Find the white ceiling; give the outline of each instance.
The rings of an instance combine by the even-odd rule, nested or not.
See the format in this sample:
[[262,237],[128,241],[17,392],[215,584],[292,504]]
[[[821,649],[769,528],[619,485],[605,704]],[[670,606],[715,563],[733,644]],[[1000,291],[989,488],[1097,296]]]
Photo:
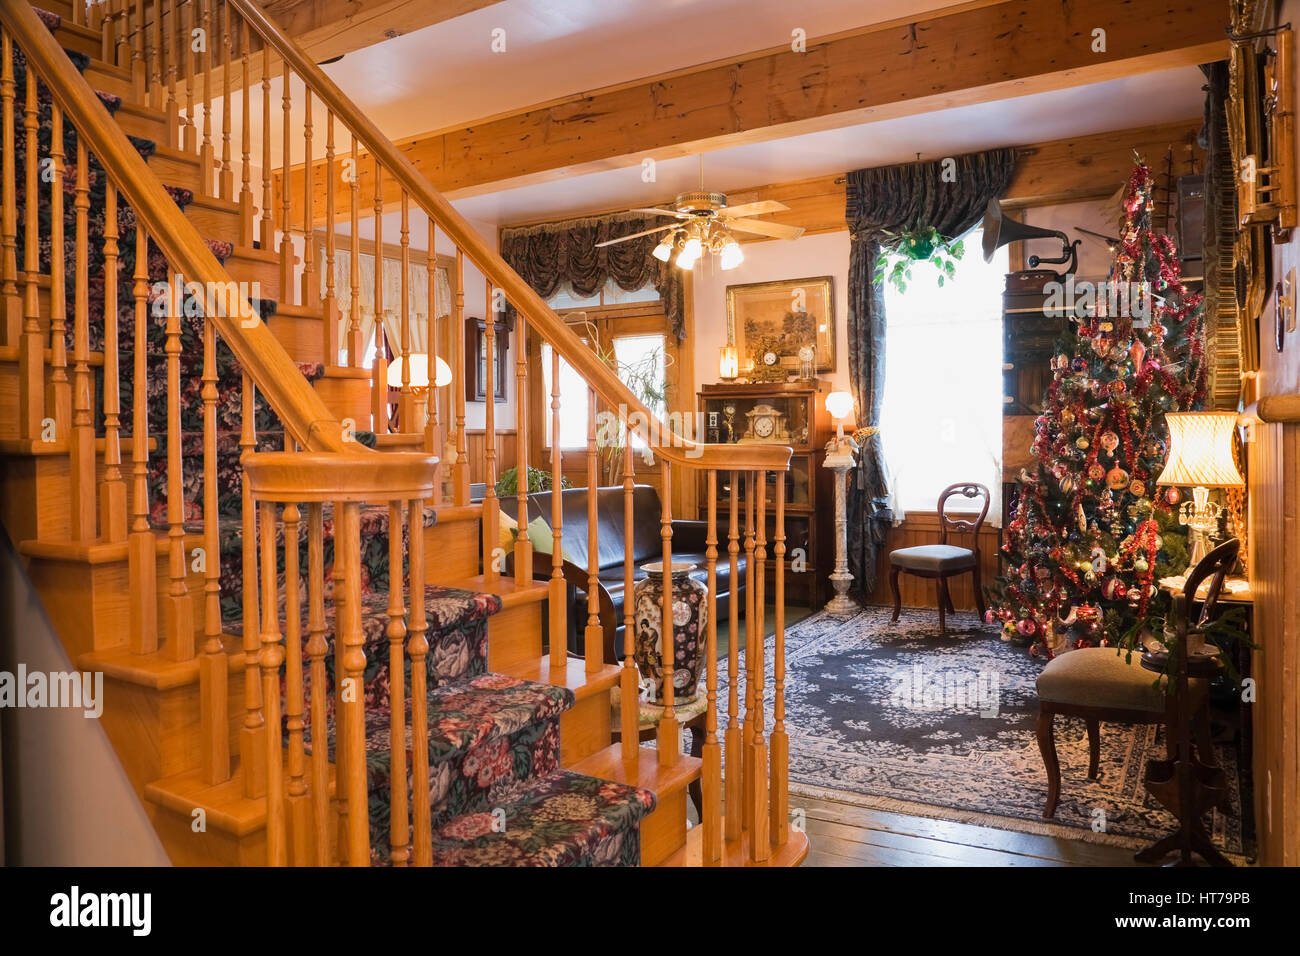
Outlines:
[[[763,49],[787,46],[796,27],[813,38],[956,5],[958,0],[806,0],[794,5],[787,0],[509,0],[349,54],[324,70],[393,140],[432,131],[571,95]],[[505,30],[505,53],[492,52],[493,30]]]

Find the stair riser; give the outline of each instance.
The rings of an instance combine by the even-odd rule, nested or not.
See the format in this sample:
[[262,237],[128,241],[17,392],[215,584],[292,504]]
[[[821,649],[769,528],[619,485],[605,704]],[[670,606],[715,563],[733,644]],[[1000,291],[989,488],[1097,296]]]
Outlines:
[[[611,711],[608,695],[597,693],[578,700],[572,709],[561,716],[561,761],[563,766],[570,766],[577,761],[609,745],[611,738]],[[489,643],[489,656],[492,651]]]
[[67,456],[62,455],[37,456],[0,457],[0,520],[13,543],[41,538],[52,540],[66,538],[69,532],[68,507],[70,480]]
[[682,788],[669,793],[658,793],[658,804],[655,810],[640,822],[642,866],[656,866],[684,845],[686,838],[687,791]]
[[227,833],[209,826],[206,832],[194,833],[192,819],[170,810],[146,803],[150,810],[153,824],[173,864],[177,866],[229,866],[246,867],[266,865],[265,829],[243,836]]
[[185,214],[187,218],[204,238],[236,243],[239,238],[239,212],[207,204],[196,194],[196,200],[185,208]]
[[[371,430],[371,382],[369,378],[364,379],[343,377],[333,377],[327,368],[325,375],[314,383],[313,387],[339,421],[351,418],[357,430]],[[430,532],[436,533],[441,529],[436,525]]]
[[[143,800],[146,785],[160,778],[198,768],[201,745],[199,714],[199,688],[197,682],[173,688],[158,689],[106,676],[104,712],[100,720],[134,788]],[[244,677],[242,668],[231,668],[228,677],[229,738],[232,755],[238,755],[238,740],[244,714]]]
[[427,583],[451,585],[479,573],[479,557],[480,539],[479,522],[477,518],[472,520],[440,521],[426,531]]
[[185,157],[154,153],[147,160],[149,166],[163,183],[172,186],[185,188],[199,193],[200,171],[197,158]]
[[271,316],[267,323],[272,332],[284,347],[294,361],[302,363],[324,363],[324,323],[321,317],[291,316],[277,314]]
[[489,670],[499,672],[526,661],[534,661],[542,656],[543,650],[541,633],[544,604],[536,602],[505,608],[488,621]]
[[115,114],[115,118],[123,132],[129,135],[146,139],[158,144],[167,144],[166,124],[160,114],[136,106],[125,99]]

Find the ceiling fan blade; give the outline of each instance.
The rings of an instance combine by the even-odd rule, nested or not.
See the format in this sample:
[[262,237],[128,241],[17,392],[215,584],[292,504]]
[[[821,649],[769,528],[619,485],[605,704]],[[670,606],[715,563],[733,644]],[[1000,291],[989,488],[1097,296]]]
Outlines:
[[674,223],[669,225],[647,230],[596,244],[596,248],[608,246],[655,233],[656,233],[678,228],[678,224]]
[[738,231],[756,234],[779,239],[795,239],[801,236],[805,231],[804,227],[791,226],[777,223],[772,223],[754,219],[740,219],[738,220],[727,220],[725,224],[727,228]]
[[762,200],[734,206],[724,207],[720,214],[726,218],[740,218],[777,212],[786,211],[790,208],[779,201],[771,200]]
[[654,214],[679,218],[687,218],[687,214],[681,213],[677,211],[660,208],[634,208],[627,211],[633,212]]

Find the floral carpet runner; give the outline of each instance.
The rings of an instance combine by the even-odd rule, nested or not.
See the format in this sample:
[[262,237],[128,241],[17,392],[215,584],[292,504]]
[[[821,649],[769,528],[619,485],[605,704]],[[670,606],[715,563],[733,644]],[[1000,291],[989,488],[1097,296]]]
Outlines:
[[[435,865],[639,865],[639,822],[656,806],[653,792],[559,770],[559,718],[575,701],[569,689],[487,672],[487,620],[501,609],[500,597],[429,585],[424,594],[428,620],[430,803],[433,816]],[[389,509],[368,505],[361,518],[366,751],[372,864],[386,864],[389,844],[389,701],[387,617]],[[242,369],[225,343],[217,341],[217,489],[223,625],[229,639],[237,639],[242,629],[242,473],[240,455]],[[188,301],[180,316],[181,427],[184,517],[187,532],[200,533],[204,526],[202,373],[204,318]],[[149,477],[150,523],[157,529],[167,528],[165,310],[153,308],[156,284],[173,280],[166,259],[151,240],[148,246],[149,326],[147,330],[149,435],[158,444],[151,456]],[[89,349],[104,349],[104,255],[106,175],[94,156],[88,153]],[[137,223],[131,205],[119,194],[117,216],[119,254],[117,307],[119,368],[133,368],[135,326],[134,279]],[[63,125],[65,248],[56,252],[49,245],[51,207],[47,188],[38,196],[41,272],[47,272],[52,254],[75,263],[77,134],[68,116]],[[258,451],[279,450],[287,445],[282,423],[260,395],[253,410]],[[39,155],[52,153],[51,94],[37,82]],[[327,739],[333,752],[333,604],[327,605]],[[134,400],[130,373],[120,377],[120,434],[130,437]],[[24,104],[29,76],[22,51],[14,46],[15,104]],[[15,109],[15,169],[25,170],[27,152],[22,108]],[[327,505],[325,519],[325,574],[333,565],[333,520]],[[209,249],[223,263],[234,251],[228,242],[208,240]],[[190,190],[166,187],[180,209],[194,201]],[[133,137],[135,147],[146,160],[156,151],[154,143]],[[71,317],[76,277],[69,268],[65,287]],[[120,97],[98,94],[110,115],[121,106]],[[26,208],[25,176],[16,179],[18,208]],[[37,10],[51,32],[62,25],[59,16]],[[321,376],[322,366],[299,365],[308,381]],[[17,261],[25,267],[24,230],[18,229]],[[275,302],[254,302],[263,319],[275,312]],[[283,525],[278,526],[277,555],[283,577]],[[302,573],[308,568],[305,535],[299,542]],[[412,767],[408,700],[406,767]],[[84,72],[89,59],[69,52],[72,63]],[[96,368],[95,401],[102,393],[101,368]],[[424,527],[435,524],[436,512],[426,509]],[[103,434],[102,409],[96,409],[96,432]],[[373,445],[373,434],[357,433],[359,442]],[[69,355],[73,330],[70,318],[66,332]]]

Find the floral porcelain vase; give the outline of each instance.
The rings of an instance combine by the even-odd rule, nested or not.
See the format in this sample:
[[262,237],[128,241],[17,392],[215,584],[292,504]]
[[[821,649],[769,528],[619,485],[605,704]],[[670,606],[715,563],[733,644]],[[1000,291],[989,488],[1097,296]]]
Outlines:
[[663,700],[665,675],[670,671],[672,675],[675,706],[694,701],[704,657],[707,618],[706,585],[689,577],[695,565],[673,562],[669,573],[672,599],[672,663],[668,667],[663,664],[662,614],[664,581],[663,562],[642,565],[647,576],[637,583],[634,590],[635,630],[635,660],[643,680],[649,682],[649,700],[656,702]]

